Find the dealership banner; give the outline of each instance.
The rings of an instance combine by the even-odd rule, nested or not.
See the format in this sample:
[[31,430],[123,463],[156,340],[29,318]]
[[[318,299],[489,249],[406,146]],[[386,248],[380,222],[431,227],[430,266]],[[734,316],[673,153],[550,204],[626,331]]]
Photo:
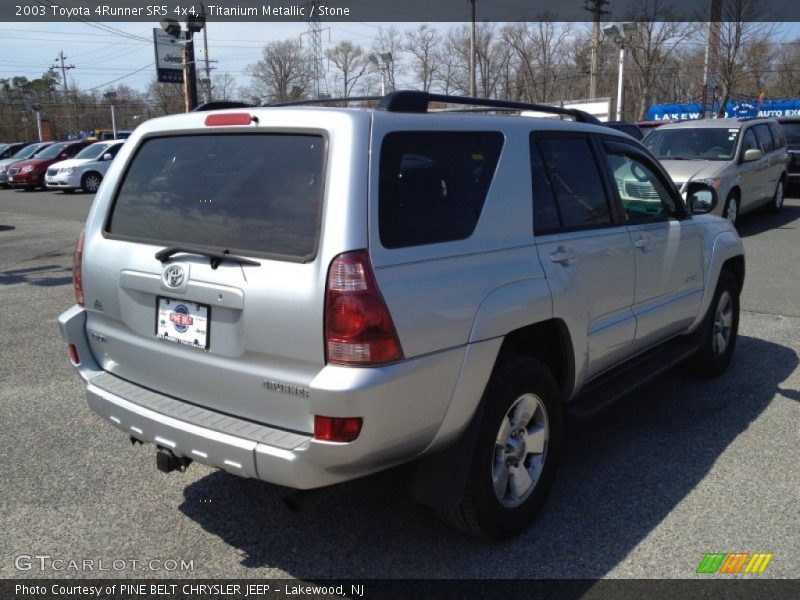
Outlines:
[[[776,118],[787,117],[800,117],[800,99],[767,100],[760,102],[756,99],[749,101],[726,102],[726,111],[725,116],[735,118],[770,117]],[[702,115],[701,103],[667,104],[654,105],[649,108],[647,114],[647,119],[652,121],[669,120],[674,121],[700,119]],[[719,104],[715,104],[713,108],[714,112],[718,112]]]

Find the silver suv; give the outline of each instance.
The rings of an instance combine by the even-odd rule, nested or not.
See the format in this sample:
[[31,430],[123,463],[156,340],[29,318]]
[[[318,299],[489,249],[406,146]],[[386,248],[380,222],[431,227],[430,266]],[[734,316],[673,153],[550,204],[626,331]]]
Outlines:
[[[152,120],[139,127],[119,153],[95,199],[74,257],[75,304],[58,321],[93,410],[136,442],[154,443],[162,471],[183,470],[193,460],[240,475],[299,489],[327,486],[414,461],[413,497],[439,509],[454,526],[492,539],[511,535],[527,525],[544,502],[563,448],[565,415],[587,416],[688,357],[696,370],[711,376],[724,372],[735,348],[744,265],[742,241],[726,221],[707,214],[717,201],[713,188],[694,183],[687,205],[651,153],[630,137],[594,123],[593,117],[575,110],[397,91],[383,98],[377,109],[292,106],[201,111]],[[510,110],[547,110],[576,122],[509,115]],[[498,114],[440,110],[453,105],[487,105]]]
[[717,206],[715,213],[725,217],[734,225],[739,215],[765,205],[773,212],[779,212],[783,205],[789,159],[786,140],[779,124],[773,119],[734,119],[730,118],[691,121],[662,125],[642,142],[659,159],[680,190],[691,181],[705,181],[714,187],[723,202]]

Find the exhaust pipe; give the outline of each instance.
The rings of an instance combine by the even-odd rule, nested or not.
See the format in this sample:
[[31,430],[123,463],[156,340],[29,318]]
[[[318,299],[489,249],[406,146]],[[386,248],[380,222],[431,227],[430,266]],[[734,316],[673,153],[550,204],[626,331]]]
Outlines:
[[157,448],[156,459],[156,463],[158,470],[164,473],[169,473],[176,470],[184,473],[191,463],[192,459],[184,457],[178,457],[169,449],[160,446]]

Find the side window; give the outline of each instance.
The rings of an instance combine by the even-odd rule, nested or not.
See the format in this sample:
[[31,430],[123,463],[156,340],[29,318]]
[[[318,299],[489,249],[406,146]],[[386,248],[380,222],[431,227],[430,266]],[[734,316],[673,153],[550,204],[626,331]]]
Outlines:
[[536,136],[536,144],[541,152],[547,171],[546,183],[555,199],[562,227],[567,229],[601,225],[611,223],[610,207],[604,189],[603,183],[588,137],[583,136],[545,137]]
[[761,146],[762,151],[766,154],[774,150],[774,145],[770,131],[770,130],[767,124],[759,124],[754,127],[756,134],[756,136]]
[[116,144],[106,151],[104,154],[109,154],[113,157],[115,157],[121,148],[123,144]]
[[551,232],[560,228],[560,221],[550,179],[540,151],[531,136],[531,167],[533,195],[534,234],[541,234]]
[[746,129],[744,134],[741,152],[741,156],[743,157],[746,151],[752,149],[760,149],[753,128]]
[[398,132],[388,134],[383,140],[380,159],[379,201],[378,212],[380,241],[386,248],[397,248],[464,239],[471,235],[479,219],[498,161],[504,138],[500,132]]
[[773,139],[774,139],[776,148],[783,148],[787,146],[787,143],[782,130],[781,126],[775,123],[769,123],[770,131],[771,129]]
[[673,197],[661,179],[649,164],[634,153],[626,152],[617,146],[607,148],[607,158],[628,221],[632,222],[655,219],[677,217],[678,211]]

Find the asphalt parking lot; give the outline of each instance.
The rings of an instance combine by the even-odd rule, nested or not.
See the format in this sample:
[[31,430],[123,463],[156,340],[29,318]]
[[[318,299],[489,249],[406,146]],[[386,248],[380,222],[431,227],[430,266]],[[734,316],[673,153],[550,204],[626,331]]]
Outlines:
[[[534,526],[516,540],[499,544],[483,544],[446,529],[431,512],[413,503],[403,491],[403,469],[344,485],[300,512],[289,511],[282,502],[286,490],[194,464],[186,473],[165,475],[156,470],[153,447],[131,446],[126,437],[91,413],[57,330],[56,317],[74,302],[71,280],[72,250],[92,200],[89,195],[0,190],[0,328],[3,343],[0,370],[0,421],[3,425],[0,479],[0,577],[130,577],[465,578],[691,578],[706,552],[769,552],[775,556],[761,577],[796,578],[800,572],[800,367],[800,199],[788,199],[782,214],[744,216],[740,228],[747,252],[747,277],[743,296],[739,343],[730,371],[720,379],[704,382],[676,369],[572,432],[560,474],[548,503]],[[55,570],[54,560],[95,560],[91,570]],[[26,560],[19,557],[44,555],[51,559]]]

